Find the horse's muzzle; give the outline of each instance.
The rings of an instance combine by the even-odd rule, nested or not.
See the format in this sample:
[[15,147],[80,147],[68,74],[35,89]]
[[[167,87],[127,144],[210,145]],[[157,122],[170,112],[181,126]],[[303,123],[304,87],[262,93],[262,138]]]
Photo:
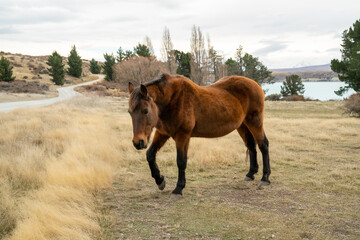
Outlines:
[[134,146],[137,150],[139,150],[143,149],[147,147],[144,143],[144,140],[139,140],[139,143],[136,144],[134,141],[132,141]]

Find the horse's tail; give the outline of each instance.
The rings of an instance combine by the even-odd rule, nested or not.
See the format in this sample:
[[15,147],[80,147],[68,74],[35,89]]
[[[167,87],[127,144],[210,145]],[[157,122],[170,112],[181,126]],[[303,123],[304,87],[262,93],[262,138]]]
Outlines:
[[249,149],[247,149],[246,152],[245,162],[247,163],[249,160]]

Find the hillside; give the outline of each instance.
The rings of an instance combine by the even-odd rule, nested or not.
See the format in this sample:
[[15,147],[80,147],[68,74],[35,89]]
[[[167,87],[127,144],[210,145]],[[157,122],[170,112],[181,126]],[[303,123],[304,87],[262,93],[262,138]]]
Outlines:
[[270,69],[272,71],[272,75],[275,77],[274,81],[284,81],[286,77],[292,74],[294,74],[299,75],[302,79],[302,81],[339,81],[337,73],[333,72],[330,67],[330,64],[326,64],[324,65],[308,66],[304,67],[294,68]]
[[[0,57],[3,56],[7,58],[11,63],[13,67],[13,74],[17,80],[24,80],[27,82],[37,81],[41,83],[48,84],[53,84],[50,79],[49,73],[47,69],[49,67],[46,63],[50,55],[44,56],[34,56],[1,52],[0,53]],[[67,75],[65,77],[65,84],[74,84],[86,81],[88,76],[91,75],[90,70],[90,61],[83,59],[83,72],[81,78],[77,78]],[[65,69],[69,68],[67,64],[67,57],[63,57],[63,62],[65,65]]]
[[330,64],[326,64],[322,65],[306,66],[302,67],[290,68],[270,69],[270,70],[274,72],[307,72],[324,71],[331,71],[331,69]]

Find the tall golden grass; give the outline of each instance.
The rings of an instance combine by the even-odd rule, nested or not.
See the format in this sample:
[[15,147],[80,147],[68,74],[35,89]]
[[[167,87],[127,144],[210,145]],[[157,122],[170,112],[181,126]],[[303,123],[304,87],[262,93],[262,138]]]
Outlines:
[[11,239],[93,239],[99,231],[97,208],[94,195],[98,189],[110,187],[112,183],[112,177],[118,167],[123,156],[121,150],[119,134],[113,130],[118,128],[117,119],[101,107],[105,106],[101,99],[97,98],[79,100],[39,109],[19,110],[6,114],[0,114],[0,237]]

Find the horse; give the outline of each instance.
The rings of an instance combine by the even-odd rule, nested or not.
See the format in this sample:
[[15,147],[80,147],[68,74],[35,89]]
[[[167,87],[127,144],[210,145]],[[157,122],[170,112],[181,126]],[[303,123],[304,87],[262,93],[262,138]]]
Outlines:
[[171,137],[176,143],[178,175],[177,187],[172,191],[171,198],[180,199],[186,183],[185,172],[187,165],[187,155],[190,139],[192,137],[217,138],[228,134],[236,129],[247,147],[247,157],[250,156],[250,168],[243,181],[251,181],[255,179],[254,174],[258,173],[258,167],[256,145],[257,144],[262,154],[263,164],[263,174],[258,187],[269,185],[270,168],[269,153],[269,142],[265,134],[263,125],[264,111],[264,93],[261,87],[255,81],[245,77],[237,76],[224,77],[209,86],[199,86],[186,77],[179,75],[172,76],[165,73],[159,78],[136,87],[129,81],[128,90],[130,94],[128,106],[133,128],[133,145],[137,150],[146,149],[153,129],[156,128],[152,143],[146,153],[146,157],[150,168],[151,174],[160,190],[165,188],[165,178],[160,173],[156,160],[156,155],[159,150],[167,141]]

